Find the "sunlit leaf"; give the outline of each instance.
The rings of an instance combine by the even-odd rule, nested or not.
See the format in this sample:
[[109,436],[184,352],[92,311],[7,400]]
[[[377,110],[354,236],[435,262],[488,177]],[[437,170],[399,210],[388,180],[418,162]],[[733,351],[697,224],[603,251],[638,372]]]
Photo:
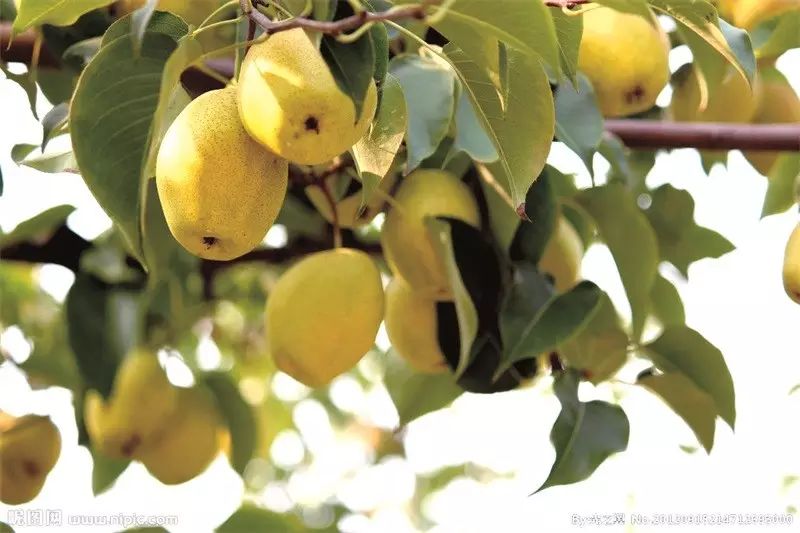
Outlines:
[[647,218],[643,215],[631,194],[620,184],[610,184],[580,192],[574,199],[590,214],[597,226],[601,239],[606,243],[614,258],[632,310],[632,316],[634,336],[638,338],[642,330],[647,313],[651,289],[656,276],[658,261],[658,243],[654,232]]
[[550,438],[556,452],[556,459],[546,480],[536,492],[552,486],[571,484],[587,479],[608,457],[627,448],[629,433],[629,422],[623,410],[618,406],[601,401],[581,402],[578,397],[578,378],[574,372],[565,372],[556,379],[554,390],[561,404],[561,412],[556,420],[551,432]]
[[688,378],[680,373],[666,373],[659,375],[650,375],[639,379],[637,383],[647,388],[657,395],[679,416],[687,423],[707,452],[710,452],[713,445],[717,412],[714,400],[705,392],[699,388]]
[[716,410],[724,421],[733,429],[736,416],[734,387],[730,373],[721,352],[698,332],[686,326],[672,326],[665,329],[659,338],[645,346],[646,354],[660,370],[666,373],[681,373],[691,380],[697,387],[710,395],[716,406]]

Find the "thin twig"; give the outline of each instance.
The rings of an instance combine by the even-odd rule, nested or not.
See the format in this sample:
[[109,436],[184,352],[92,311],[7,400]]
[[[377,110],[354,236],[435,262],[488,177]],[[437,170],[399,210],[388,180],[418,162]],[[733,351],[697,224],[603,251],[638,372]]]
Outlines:
[[[396,21],[410,19],[423,20],[426,15],[426,8],[438,5],[434,2],[425,1],[421,4],[396,7],[382,12],[361,11],[345,18],[334,21],[320,21],[304,17],[295,17],[284,20],[274,21],[253,7],[250,0],[240,0],[242,11],[246,14],[267,33],[271,34],[296,28],[303,28],[336,36],[347,31],[356,29],[364,25],[384,21]],[[557,8],[571,8],[589,3],[589,0],[543,0],[546,6]]]
[[[412,19],[421,20],[425,18],[427,5],[411,5],[409,6],[398,7],[382,12],[374,12],[364,11],[345,18],[334,21],[322,21],[301,17],[290,18],[285,20],[273,21],[268,17],[251,6],[247,13],[267,34],[271,34],[296,28],[302,28],[332,35],[338,35],[344,32],[358,28],[363,25],[372,22]],[[248,0],[241,0],[243,4]]]

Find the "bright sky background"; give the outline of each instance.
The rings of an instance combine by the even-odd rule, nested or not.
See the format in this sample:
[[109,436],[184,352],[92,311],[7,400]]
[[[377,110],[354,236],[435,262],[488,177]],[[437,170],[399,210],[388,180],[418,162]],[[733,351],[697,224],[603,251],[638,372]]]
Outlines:
[[[582,399],[618,397],[632,424],[628,451],[607,461],[588,481],[528,496],[546,477],[554,458],[548,435],[559,408],[547,379],[528,389],[489,396],[465,395],[448,408],[411,423],[405,438],[407,458],[390,458],[375,466],[365,466],[366,448],[355,436],[333,431],[322,406],[309,398],[299,402],[293,415],[300,432],[284,432],[272,447],[273,460],[287,467],[297,464],[304,446],[315,458],[310,468],[297,468],[288,483],[269,483],[256,500],[275,510],[283,510],[294,501],[310,505],[335,495],[354,512],[342,524],[343,532],[415,532],[403,513],[413,494],[415,475],[468,461],[504,475],[487,483],[459,477],[424,503],[425,515],[437,524],[435,533],[618,531],[800,531],[800,516],[791,527],[707,528],[577,528],[570,525],[571,514],[608,513],[782,513],[791,505],[800,508],[800,483],[786,484],[787,476],[800,476],[800,393],[788,394],[800,380],[798,336],[800,309],[783,294],[781,267],[785,242],[798,217],[796,210],[759,221],[766,182],[735,152],[727,171],[718,167],[707,177],[694,150],[679,150],[660,157],[647,182],[654,187],[667,182],[693,193],[697,222],[720,232],[737,246],[737,250],[717,260],[703,260],[690,267],[688,284],[671,268],[662,271],[677,282],[687,310],[687,321],[723,351],[734,379],[737,396],[737,434],[719,422],[712,454],[684,452],[679,445],[697,446],[691,431],[657,397],[627,385],[581,386]],[[195,533],[212,530],[240,505],[243,483],[220,459],[202,476],[178,487],[166,487],[148,476],[141,466],[130,467],[112,490],[95,499],[91,493],[91,460],[87,451],[79,446],[68,393],[63,390],[31,391],[21,374],[8,364],[0,366],[0,408],[15,414],[50,414],[62,430],[63,452],[40,496],[23,509],[62,509],[64,513],[178,515],[180,525],[170,530]],[[0,79],[0,157],[6,190],[0,200],[0,228],[4,231],[51,206],[68,203],[78,207],[68,224],[81,235],[91,239],[108,227],[108,220],[77,175],[49,175],[12,164],[9,153],[12,144],[39,142],[41,129],[29,112],[24,94],[14,83]],[[365,390],[351,378],[342,377],[332,385],[333,400],[363,422],[392,428],[397,418],[386,392],[379,383]],[[608,291],[622,311],[628,307],[609,252],[596,245],[585,254],[584,275]],[[64,298],[73,274],[58,266],[41,267],[40,284],[58,298]],[[550,161],[562,171],[578,173],[581,184],[589,182],[576,157],[557,144]],[[23,357],[28,347],[16,327],[0,334],[0,343],[16,357]],[[281,398],[303,398],[308,390],[280,374],[272,385]],[[780,67],[800,93],[800,50],[781,59]],[[117,527],[47,528],[47,531],[118,531]],[[685,49],[677,49],[671,57],[673,69],[690,59]],[[633,381],[641,362],[624,371],[621,379]],[[204,356],[213,365],[215,347],[204,344]],[[0,504],[0,520],[5,520],[8,507]]]

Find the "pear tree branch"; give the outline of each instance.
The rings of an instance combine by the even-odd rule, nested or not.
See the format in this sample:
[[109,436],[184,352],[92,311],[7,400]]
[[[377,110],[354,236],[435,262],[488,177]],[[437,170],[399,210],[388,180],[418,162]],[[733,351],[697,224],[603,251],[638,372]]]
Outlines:
[[[302,28],[336,36],[348,31],[356,29],[366,24],[385,21],[425,20],[427,8],[437,6],[440,2],[436,0],[423,0],[420,4],[400,6],[381,12],[362,11],[348,17],[334,21],[320,21],[304,17],[295,17],[283,20],[274,21],[258,10],[253,4],[262,4],[264,0],[240,0],[240,6],[243,13],[247,15],[268,34],[272,34],[296,28]],[[544,4],[549,7],[569,9],[581,5],[587,4],[591,0],[543,0]]]

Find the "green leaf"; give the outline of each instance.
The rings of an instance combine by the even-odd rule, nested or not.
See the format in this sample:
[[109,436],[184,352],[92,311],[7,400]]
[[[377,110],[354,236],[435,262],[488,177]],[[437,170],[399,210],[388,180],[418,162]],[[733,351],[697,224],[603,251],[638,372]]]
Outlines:
[[340,90],[352,99],[355,109],[355,117],[360,117],[368,88],[373,79],[373,75],[375,71],[375,51],[370,33],[368,32],[353,43],[342,43],[338,41],[332,35],[323,35],[320,47],[320,51],[328,66]]
[[93,37],[75,43],[69,46],[62,55],[62,59],[67,63],[75,66],[76,69],[82,69],[85,65],[89,63],[99,50],[102,44],[102,37]]
[[503,190],[502,196],[500,187],[485,167],[480,169],[481,178],[480,182],[487,205],[490,228],[499,248],[504,252],[508,251],[512,245],[513,240],[521,223],[521,219],[509,203],[509,199],[505,195]]
[[577,77],[580,42],[583,31],[583,16],[572,16],[565,13],[559,9],[552,9],[549,11],[554,21],[560,56],[560,62],[561,70],[574,86],[578,87],[578,79]]
[[466,369],[470,361],[470,351],[478,330],[478,316],[477,311],[463,280],[456,259],[450,222],[427,217],[425,223],[429,235],[437,252],[444,263],[446,273],[454,299],[458,319],[460,347],[459,362],[455,369],[455,374],[458,378]]
[[786,51],[800,47],[800,11],[795,11],[786,13],[779,17],[777,25],[771,33],[768,39],[757,48],[757,55],[759,59],[779,57]]
[[675,286],[665,278],[659,274],[656,278],[651,290],[651,300],[650,311],[653,317],[664,327],[685,324],[685,315],[683,303]]
[[10,154],[12,161],[18,164],[23,160],[30,154],[38,149],[38,146],[34,144],[17,144],[12,147]]
[[571,85],[564,83],[560,84],[556,92],[555,101],[556,124],[555,129],[558,140],[564,143],[579,156],[589,172],[593,173],[592,159],[603,137],[604,127],[603,118],[598,108],[592,85],[584,75],[580,74],[577,81],[577,89]]
[[370,28],[370,35],[372,40],[374,52],[375,62],[373,78],[378,86],[381,86],[388,72],[389,54],[389,44],[388,33],[385,24],[378,23]]
[[386,355],[386,368],[384,378],[384,383],[398,413],[401,427],[427,413],[440,409],[448,405],[464,391],[457,385],[453,375],[449,373],[429,374],[417,373],[400,357],[395,352],[391,351]]
[[65,102],[55,106],[43,117],[41,121],[43,133],[41,149],[44,150],[49,140],[58,133],[55,133],[62,128],[67,123],[69,112],[69,105]]
[[26,94],[29,104],[31,112],[34,117],[38,119],[38,114],[36,109],[36,105],[38,92],[35,77],[28,72],[17,74],[10,72],[3,61],[0,61],[0,72],[2,72],[6,78],[18,84]]
[[555,25],[548,8],[541,2],[516,2],[504,3],[501,9],[495,2],[484,0],[460,0],[451,5],[442,21],[433,26],[457,46],[466,51],[470,37],[465,38],[461,31],[453,31],[454,27],[468,26],[471,32],[492,37],[509,45],[519,52],[528,56],[528,60],[538,63],[542,58],[555,72],[559,72],[559,53]]
[[508,94],[526,96],[510,98],[505,106],[486,73],[462,51],[451,43],[444,48],[447,57],[455,69],[480,121],[498,153],[499,160],[490,166],[493,175],[511,197],[514,206],[519,206],[524,200],[526,192],[544,167],[550,149],[555,127],[554,106],[548,79],[540,63],[514,50],[509,50],[507,55],[508,73]]
[[452,149],[462,151],[467,154],[475,161],[487,163],[498,160],[497,152],[478,119],[468,97],[462,89],[459,93],[455,116],[455,135]]
[[547,166],[539,177],[529,189],[525,201],[525,214],[528,220],[519,225],[511,243],[509,254],[511,259],[515,261],[526,261],[533,265],[538,265],[545,248],[554,231],[559,213],[555,195],[550,178],[552,167]]
[[239,392],[237,387],[228,374],[221,372],[214,372],[203,375],[203,381],[214,394],[231,436],[232,453],[230,458],[232,466],[237,473],[243,474],[247,465],[254,454],[257,440],[256,429],[256,421],[252,409],[244,400]]
[[37,170],[41,172],[50,173],[72,172],[77,173],[78,166],[72,151],[60,152],[62,153],[47,154],[25,159],[20,164]]
[[597,3],[621,12],[637,15],[654,22],[652,15],[645,0],[598,0]]
[[148,31],[148,27],[158,3],[158,0],[146,0],[145,3],[131,14],[131,32],[132,42],[134,49],[134,54],[138,55],[141,49],[142,42],[145,32]]
[[656,236],[646,217],[642,214],[630,192],[619,184],[609,184],[601,187],[595,187],[581,192],[574,198],[591,216],[594,220],[601,238],[607,245],[614,258],[631,307],[634,338],[638,338],[641,334],[648,309],[650,292],[656,276],[658,261],[658,246]]
[[247,503],[242,506],[214,531],[218,533],[250,533],[258,531],[267,532],[296,533],[304,533],[308,530],[299,518],[291,514],[278,513]]
[[705,1],[697,0],[650,0],[651,5],[656,9],[673,17],[678,24],[678,31],[693,53],[694,60],[703,75],[699,79],[702,87],[701,92],[711,99],[726,73],[727,65],[732,65],[743,78],[752,83],[756,70],[755,59],[749,39],[746,33],[720,20],[713,5]]
[[408,153],[406,167],[406,173],[411,172],[425,159],[433,154],[448,132],[454,109],[455,80],[452,73],[442,64],[433,60],[417,56],[399,56],[392,59],[389,64],[389,71],[398,81],[402,87],[406,103],[407,115],[406,144]]
[[595,314],[578,335],[559,346],[557,351],[561,357],[565,359],[569,367],[579,370],[585,378],[595,384],[605,381],[615,374],[626,362],[629,339],[622,325],[614,305],[606,293],[602,293],[600,302]]
[[537,492],[549,487],[574,483],[585,480],[612,454],[624,451],[627,447],[629,435],[629,422],[623,410],[618,406],[601,401],[581,402],[578,397],[578,379],[575,373],[567,372],[560,375],[555,381],[554,390],[561,404],[561,412],[555,422],[551,432],[550,438],[556,452],[556,460],[547,478]]
[[46,24],[57,26],[67,26],[73,24],[83,14],[93,10],[110,4],[113,0],[23,0],[20,5],[18,12],[13,24],[13,32],[17,34],[33,26],[39,26]]
[[680,373],[667,373],[659,375],[651,375],[638,379],[637,384],[644,386],[662,399],[676,414],[682,418],[695,434],[706,451],[710,453],[713,446],[717,411],[714,401],[708,394],[699,388],[688,378]]
[[[55,313],[50,323],[43,321],[41,316],[33,318],[42,331],[31,331],[24,323],[20,325],[33,342],[33,349],[29,357],[18,365],[27,375],[30,382],[42,386],[59,386],[74,392],[83,387],[83,381],[78,370],[75,358],[68,345],[66,327],[63,313]],[[28,315],[31,311],[31,301],[27,300],[21,313]],[[5,303],[8,298],[8,290],[3,294]],[[37,315],[42,312],[41,307],[37,306]]]
[[761,214],[762,218],[770,215],[784,212],[796,204],[798,200],[798,182],[800,182],[800,153],[785,153],[780,155],[771,169],[769,174],[766,193]]
[[[147,24],[146,31],[148,32],[164,34],[172,38],[176,41],[187,35],[189,29],[187,24],[179,17],[167,12],[157,12],[152,14]],[[105,46],[122,37],[129,37],[133,32],[133,17],[130,15],[126,15],[113,23],[106,31],[103,36],[101,46]]]
[[551,350],[578,334],[598,310],[603,292],[591,281],[582,281],[567,292],[554,297],[540,309],[533,313],[524,313],[525,305],[517,300],[531,297],[512,292],[503,309],[500,318],[500,327],[504,348],[504,359],[497,372],[507,369],[514,362],[535,357]]
[[705,258],[717,258],[733,250],[734,246],[730,242],[715,231],[697,225],[694,220],[694,200],[687,191],[677,189],[667,183],[652,192],[652,204],[645,213],[657,237],[661,258],[672,263],[684,276],[688,276],[688,266],[695,261]]
[[388,73],[380,89],[381,93],[380,104],[375,117],[366,134],[352,147],[352,151],[359,175],[372,174],[379,182],[389,171],[401,144],[406,128],[406,105],[402,88],[395,77]]
[[68,217],[76,208],[71,205],[60,205],[48,209],[31,218],[20,223],[12,230],[6,234],[0,234],[0,247],[4,248],[21,242],[40,239],[49,237],[59,226],[63,225]]
[[713,398],[717,411],[721,417],[733,429],[735,422],[735,394],[731,376],[721,352],[696,331],[686,326],[670,326],[664,330],[660,337],[644,347],[646,354],[660,370],[666,373],[678,372],[686,376],[699,388],[707,393]]
[[65,301],[65,305],[69,343],[87,387],[96,390],[106,397],[110,394],[117,366],[122,359],[136,343],[139,332],[138,315],[138,304],[134,293],[115,290],[91,277],[79,274],[69,292]]
[[103,47],[81,75],[71,106],[70,121],[74,152],[85,182],[101,206],[122,231],[134,255],[144,262],[141,244],[140,221],[141,198],[140,187],[154,113],[156,109],[163,68],[170,54],[175,48],[175,42],[166,35],[147,32],[144,37],[140,56],[134,57],[130,36],[122,37]]
[[608,182],[618,181],[625,185],[635,195],[650,192],[645,181],[655,162],[656,152],[652,150],[629,150],[618,137],[607,133],[603,137],[598,149],[599,153],[609,162],[611,169],[608,178]]
[[91,451],[93,461],[92,476],[92,491],[95,496],[100,495],[111,487],[118,478],[127,468],[130,463],[129,459],[118,459],[107,457],[93,448],[89,451]]
[[42,92],[49,102],[55,104],[67,102],[71,99],[75,85],[77,81],[77,75],[70,69],[59,69],[40,67],[37,71],[37,83]]

